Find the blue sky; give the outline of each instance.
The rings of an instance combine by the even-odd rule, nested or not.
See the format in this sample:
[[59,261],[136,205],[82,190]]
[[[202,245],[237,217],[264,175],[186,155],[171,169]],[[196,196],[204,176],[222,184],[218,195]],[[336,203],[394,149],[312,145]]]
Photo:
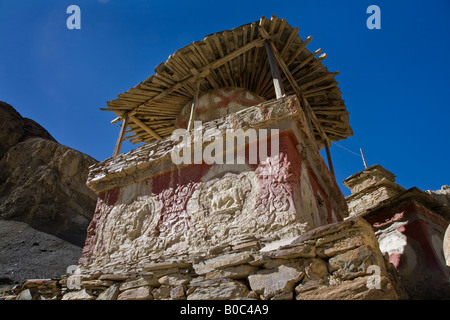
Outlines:
[[[112,113],[100,111],[111,100],[154,73],[153,69],[178,49],[209,34],[259,20],[260,16],[285,18],[290,25],[299,27],[302,39],[312,34],[314,39],[307,47],[311,51],[321,48],[328,56],[324,63],[330,71],[341,71],[337,78],[350,115],[350,122],[355,135],[337,144],[358,154],[362,147],[369,165],[380,164],[397,175],[397,182],[405,188],[440,189],[441,185],[450,184],[449,162],[450,156],[449,124],[450,118],[449,87],[450,67],[450,0],[414,1],[351,0],[293,1],[219,1],[69,0],[47,0],[43,1],[3,0],[0,5],[0,99],[10,104],[24,116],[33,119],[42,125],[61,143],[101,160],[111,157],[119,130],[118,124],[111,126],[110,121],[115,117]],[[342,180],[364,168],[360,157],[333,144],[331,151],[337,180],[346,196],[350,192],[340,184]],[[66,28],[67,7],[74,4],[81,8],[81,30],[70,30]],[[366,27],[367,7],[373,4],[381,8],[381,30],[370,30]],[[135,145],[124,144],[123,151],[131,150]]]

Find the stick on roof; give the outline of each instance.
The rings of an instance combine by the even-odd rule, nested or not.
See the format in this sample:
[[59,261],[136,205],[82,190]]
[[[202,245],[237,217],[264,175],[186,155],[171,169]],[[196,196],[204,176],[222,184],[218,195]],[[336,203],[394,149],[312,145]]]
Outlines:
[[[129,119],[126,139],[133,143],[149,142],[155,139],[168,138],[175,128],[174,123],[182,108],[193,99],[197,82],[200,81],[200,93],[223,87],[243,87],[269,100],[276,98],[272,82],[270,66],[264,44],[268,35],[290,71],[289,80],[283,72],[282,79],[286,95],[295,94],[299,88],[314,112],[330,142],[344,139],[353,134],[349,124],[348,113],[335,79],[338,72],[330,72],[322,63],[327,54],[322,54],[320,49],[312,53],[305,48],[312,38],[308,37],[304,42],[299,36],[297,27],[293,28],[283,19],[279,19],[274,16],[270,20],[263,17],[258,21],[229,30],[212,34],[177,51],[164,62],[155,68],[155,74],[124,93],[118,95],[117,99],[107,102],[107,107],[101,110],[112,111],[121,118],[128,113]],[[320,132],[316,132],[316,140],[322,140]],[[291,84],[292,78],[296,84],[294,89]]]

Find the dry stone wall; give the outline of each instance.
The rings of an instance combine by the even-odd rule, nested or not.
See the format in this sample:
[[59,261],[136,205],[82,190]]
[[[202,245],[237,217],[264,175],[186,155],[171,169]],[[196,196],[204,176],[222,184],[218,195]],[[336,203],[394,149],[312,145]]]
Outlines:
[[13,288],[7,288],[0,292],[1,300],[16,299],[30,300],[43,299],[81,300],[220,300],[242,299],[267,300],[350,299],[394,299],[405,298],[393,273],[388,269],[370,225],[361,218],[354,218],[348,220],[323,226],[296,237],[286,238],[273,242],[247,241],[235,246],[222,246],[210,251],[208,255],[202,256],[192,260],[167,260],[150,263],[140,272],[105,273],[99,272],[89,274],[77,273],[59,280],[30,280]]

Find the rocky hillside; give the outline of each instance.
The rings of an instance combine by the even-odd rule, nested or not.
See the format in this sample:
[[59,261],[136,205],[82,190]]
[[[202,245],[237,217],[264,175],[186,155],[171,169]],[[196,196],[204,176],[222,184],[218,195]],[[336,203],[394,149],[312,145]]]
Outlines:
[[[0,225],[1,235],[0,248],[2,259],[0,263],[0,278],[8,278],[16,281],[21,280],[30,263],[34,265],[41,263],[45,269],[51,264],[53,270],[41,270],[36,276],[26,272],[26,278],[59,276],[66,271],[68,265],[77,263],[86,235],[86,230],[95,209],[96,195],[85,184],[89,167],[98,161],[80,152],[58,143],[47,131],[34,121],[23,117],[9,104],[0,101]],[[67,255],[53,254],[60,251],[67,251]],[[11,221],[22,222],[22,224],[15,224]]]

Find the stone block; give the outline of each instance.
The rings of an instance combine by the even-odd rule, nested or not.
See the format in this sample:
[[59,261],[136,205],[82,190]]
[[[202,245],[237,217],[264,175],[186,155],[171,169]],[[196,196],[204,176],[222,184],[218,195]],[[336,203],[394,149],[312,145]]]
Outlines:
[[152,288],[148,286],[142,286],[140,287],[126,290],[118,295],[117,300],[152,300],[153,298],[152,294],[151,293]]
[[285,249],[281,249],[268,252],[267,251],[267,255],[271,258],[293,259],[294,258],[311,258],[316,256],[315,249],[314,245],[308,244],[302,244],[296,246],[287,248]]
[[184,298],[185,296],[185,292],[184,288],[182,284],[179,285],[171,290],[170,293],[170,297],[174,300],[179,300]]
[[304,292],[316,289],[325,281],[321,279],[315,279],[313,280],[309,280],[300,284],[299,285],[295,287],[295,292],[297,295]]
[[297,263],[292,263],[290,264],[282,265],[274,269],[268,270],[264,270],[256,274],[248,276],[248,279],[251,289],[257,293],[261,294],[265,297],[271,297],[279,293],[293,290],[295,285],[302,279],[305,274],[301,265]]
[[249,291],[247,287],[243,283],[236,281],[233,280],[229,281],[219,281],[215,284],[210,286],[200,287],[196,287],[194,292],[187,297],[188,300],[227,300],[241,298],[246,298]]
[[359,277],[352,280],[342,282],[338,285],[332,286],[325,286],[315,289],[316,290],[303,291],[298,294],[296,298],[298,300],[378,300],[382,299],[387,300],[397,300],[398,298],[397,294],[388,278],[383,276],[380,277],[380,289],[370,289],[367,284],[371,280],[369,275],[365,277]]
[[176,286],[181,285],[185,285],[190,282],[191,278],[191,276],[179,273],[175,273],[175,274],[164,275],[164,276],[158,279],[158,282],[163,285]]
[[333,273],[342,279],[349,279],[366,274],[367,272],[367,268],[371,265],[376,265],[376,260],[371,250],[365,246],[362,246],[357,248],[335,256],[329,259],[328,263],[329,263],[330,272],[335,272]]
[[99,295],[96,300],[116,300],[119,294],[119,284],[115,283],[108,288]]
[[122,283],[119,288],[120,291],[125,291],[129,289],[135,288],[143,286],[159,286],[160,284],[157,278],[151,277],[140,277],[135,279],[131,279],[127,281]]
[[96,279],[98,280],[93,280],[81,281],[81,287],[84,288],[93,290],[94,289],[104,289],[111,286],[114,282],[110,280],[104,280]]
[[153,299],[158,300],[166,300],[170,298],[171,287],[170,287],[166,285],[161,285],[161,286],[152,290]]
[[206,279],[231,278],[229,279],[243,279],[247,278],[248,275],[257,271],[258,269],[257,267],[246,264],[243,265],[241,265],[233,267],[223,268],[225,269],[214,270],[206,274]]
[[326,262],[319,258],[313,258],[306,260],[304,263],[304,268],[306,276],[309,280],[319,279],[323,279],[328,276],[328,267]]
[[62,300],[93,300],[96,298],[95,297],[90,290],[85,289],[81,289],[83,290],[72,291],[65,294],[64,295],[62,298]]
[[277,294],[270,299],[272,300],[293,300],[294,295],[295,294],[291,291],[287,292],[282,292],[278,294]]
[[16,300],[37,300],[38,297],[37,290],[33,289],[25,289],[18,294]]
[[247,252],[242,252],[240,253],[235,253],[223,255],[198,263],[193,265],[195,272],[200,275],[203,275],[214,270],[223,268],[230,267],[246,263],[251,259],[251,255]]
[[56,280],[46,279],[30,279],[26,281],[25,281],[23,285],[26,288],[32,288],[47,287],[51,287],[55,288],[58,286],[58,282]]
[[175,260],[174,261],[170,261],[158,262],[148,263],[143,266],[143,270],[148,271],[177,268],[187,268],[191,266],[191,263],[183,261],[179,261]]
[[120,281],[124,281],[128,279],[129,277],[129,275],[119,274],[104,274],[98,277],[100,278],[98,279],[103,280]]
[[365,242],[364,243],[363,235],[359,234],[355,235],[341,239],[337,241],[325,244],[316,248],[317,256],[324,258],[328,258],[349,250],[362,246]]

